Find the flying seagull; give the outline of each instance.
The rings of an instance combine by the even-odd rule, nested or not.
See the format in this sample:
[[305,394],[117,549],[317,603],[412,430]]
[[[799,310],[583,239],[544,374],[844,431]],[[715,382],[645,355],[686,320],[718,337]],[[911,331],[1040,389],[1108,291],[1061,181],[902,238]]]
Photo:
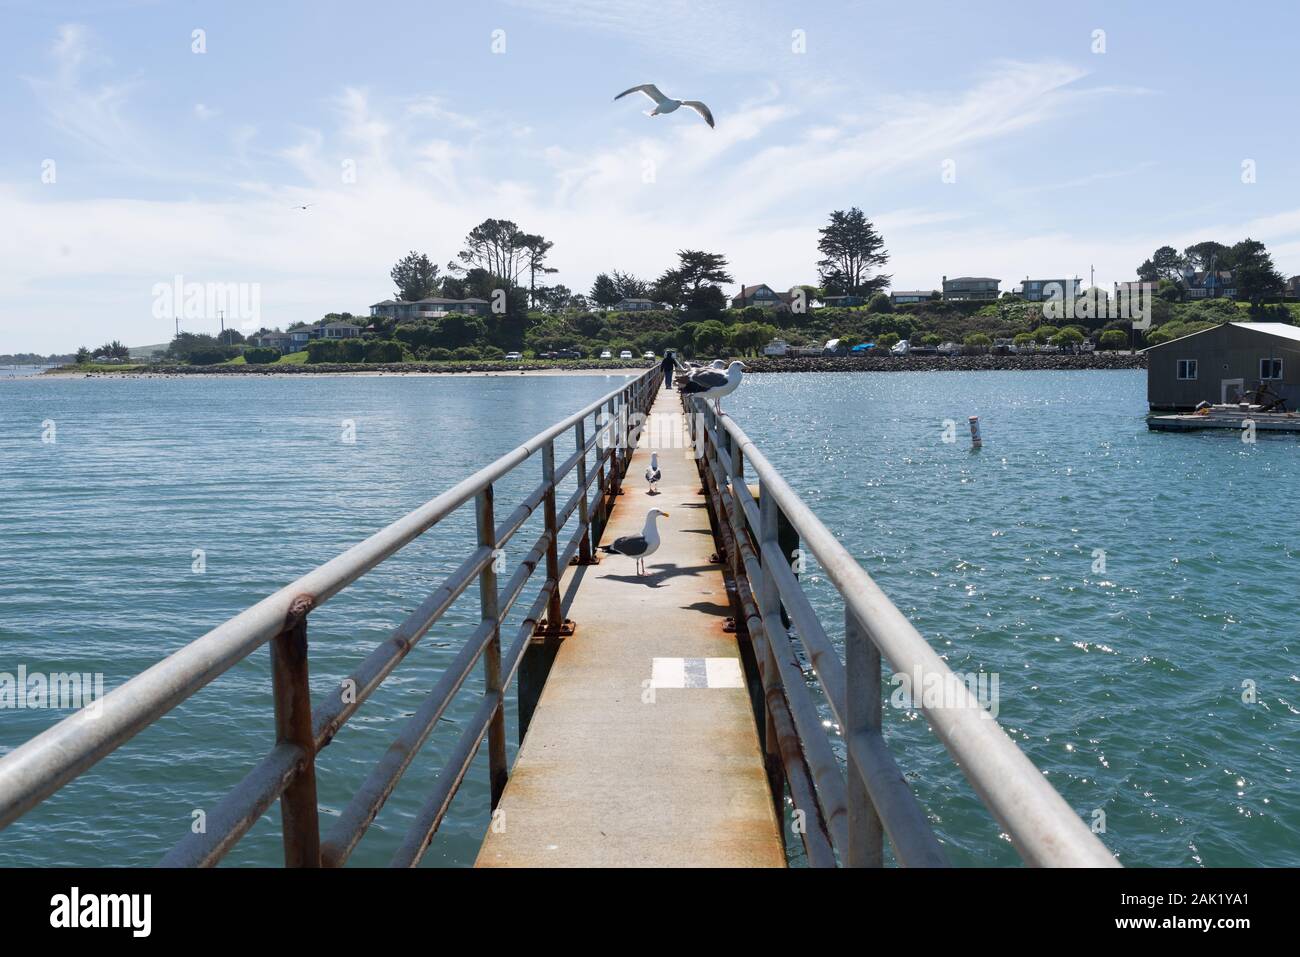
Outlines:
[[744,363],[739,361],[732,361],[728,366],[725,373],[711,368],[700,372],[688,379],[684,384],[682,390],[683,394],[698,394],[707,399],[714,399],[716,411],[720,412],[720,398],[733,392],[739,387],[743,375]]
[[308,203],[310,204],[299,205],[291,207],[292,209],[299,210],[305,210],[312,206],[317,205],[314,203]]
[[658,549],[661,539],[655,522],[658,517],[668,517],[668,513],[656,507],[648,510],[642,532],[636,535],[618,537],[611,545],[598,547],[602,552],[622,555],[636,559],[637,575],[645,575],[644,561]]
[[653,84],[642,84],[633,87],[617,95],[615,100],[636,92],[644,93],[656,103],[655,108],[646,115],[653,116],[671,113],[683,106],[691,108],[698,112],[711,128],[715,127],[714,119],[709,109],[703,102],[694,100],[680,100],[669,97],[664,94]]
[[649,494],[659,494],[655,487],[661,478],[661,470],[658,463],[658,457],[657,453],[652,453],[650,465],[645,474],[645,477],[650,487]]

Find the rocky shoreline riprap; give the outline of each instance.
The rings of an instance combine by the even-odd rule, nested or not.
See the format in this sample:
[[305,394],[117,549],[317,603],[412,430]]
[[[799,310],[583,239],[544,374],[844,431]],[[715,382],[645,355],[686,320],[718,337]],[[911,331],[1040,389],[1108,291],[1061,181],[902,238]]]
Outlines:
[[[749,373],[936,371],[1015,371],[1145,369],[1147,364],[1145,354],[1094,353],[1083,355],[1057,354],[1011,355],[816,357],[752,357],[744,360]],[[597,370],[615,373],[637,368],[623,363],[615,367],[603,362],[576,360],[562,363],[485,361],[457,363],[415,362],[384,364],[347,363],[240,365],[158,365],[119,371],[110,366],[86,372],[91,375],[218,375],[405,374],[462,374],[585,371]]]

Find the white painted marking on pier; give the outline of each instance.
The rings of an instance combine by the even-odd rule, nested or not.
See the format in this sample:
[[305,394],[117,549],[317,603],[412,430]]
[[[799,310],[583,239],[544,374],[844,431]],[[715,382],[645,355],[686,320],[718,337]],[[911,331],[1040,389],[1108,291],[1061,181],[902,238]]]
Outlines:
[[735,658],[657,658],[653,657],[651,683],[654,688],[743,688],[744,682],[739,660]]

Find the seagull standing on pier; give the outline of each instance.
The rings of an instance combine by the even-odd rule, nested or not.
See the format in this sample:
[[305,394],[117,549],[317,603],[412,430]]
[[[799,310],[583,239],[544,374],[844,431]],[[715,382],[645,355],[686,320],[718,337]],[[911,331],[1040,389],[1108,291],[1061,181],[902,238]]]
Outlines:
[[716,371],[720,372],[725,371],[726,367],[724,360],[716,359],[706,366],[695,362],[690,363],[687,369],[679,379],[677,387],[679,391],[684,390],[688,382],[703,372],[710,371]]
[[599,550],[608,553],[618,554],[635,558],[638,576],[646,574],[644,561],[658,549],[661,541],[656,522],[657,517],[668,517],[668,513],[656,507],[648,510],[642,532],[638,535],[624,536],[617,538],[611,545],[599,546]]
[[698,394],[705,399],[713,399],[716,411],[721,413],[720,398],[733,392],[739,387],[743,376],[744,363],[737,360],[730,363],[725,372],[712,369],[705,370],[689,378],[684,384],[682,390],[683,394]]
[[716,126],[710,110],[703,102],[695,100],[679,100],[666,96],[653,84],[641,84],[624,91],[616,96],[615,100],[636,92],[641,92],[654,101],[656,106],[645,115],[656,116],[671,113],[683,106],[689,107],[699,113],[712,129]]
[[650,465],[645,474],[645,478],[649,484],[649,494],[654,495],[659,494],[656,486],[661,478],[661,471],[658,462],[658,457],[657,453],[652,453]]

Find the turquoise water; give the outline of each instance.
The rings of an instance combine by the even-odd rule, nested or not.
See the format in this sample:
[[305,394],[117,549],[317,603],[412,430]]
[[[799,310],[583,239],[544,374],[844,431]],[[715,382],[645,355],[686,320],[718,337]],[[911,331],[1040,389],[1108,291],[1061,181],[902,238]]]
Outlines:
[[[1106,841],[1128,865],[1271,865],[1300,863],[1300,822],[1294,766],[1300,747],[1295,583],[1300,550],[1300,520],[1287,498],[1300,472],[1295,438],[1263,438],[1251,447],[1231,436],[1149,434],[1143,423],[1145,375],[1135,372],[752,375],[725,405],[957,672],[998,672],[1000,721],[1082,816],[1106,812]],[[0,383],[0,671],[102,671],[111,688],[619,383],[611,377],[44,379]],[[152,864],[187,831],[193,810],[211,808],[267,749],[272,739],[268,656],[264,648],[0,834],[0,864]],[[465,510],[311,615],[311,669],[318,697],[345,675],[463,558],[474,518]],[[322,813],[336,814],[477,621],[477,598],[466,596],[319,757]],[[917,715],[887,708],[886,732],[955,863],[1014,863],[1015,853]],[[386,864],[473,709],[476,674],[353,856],[356,864]],[[479,757],[426,859],[429,866],[469,864],[488,821],[485,759]],[[279,864],[278,812],[269,813],[227,859],[230,864]],[[0,752],[58,720],[59,711],[0,710]],[[814,568],[804,577],[828,626],[839,618],[838,600]],[[497,492],[499,516],[539,477],[531,470]],[[964,433],[967,414],[980,414],[986,448],[972,455]],[[356,423],[356,444],[340,442],[343,419]],[[957,422],[957,443],[941,442],[944,419]],[[57,442],[42,443],[43,421],[55,423]],[[1255,704],[1241,702],[1246,681],[1259,689]],[[195,574],[193,549],[205,551],[206,571]],[[1096,548],[1106,552],[1105,574],[1093,572]]]
[[[1295,436],[1244,443],[1234,434],[1166,434],[1145,429],[1145,372],[903,373],[751,377],[727,408],[956,672],[999,674],[999,721],[1088,823],[1104,811],[1107,843],[1127,865],[1246,866],[1300,864],[1300,796],[1295,769],[1300,757],[1300,696],[1297,579],[1300,568],[1300,517],[1294,507],[1300,452]],[[1019,859],[916,712],[886,708],[886,728],[897,757],[957,864],[1012,863]],[[832,588],[812,570],[804,577],[828,626],[843,615]],[[985,448],[972,454],[966,418],[979,414]],[[943,422],[955,420],[958,442],[942,442]],[[1243,704],[1243,682],[1255,683],[1257,703]],[[1097,548],[1105,551],[1105,573],[1093,572]]]

